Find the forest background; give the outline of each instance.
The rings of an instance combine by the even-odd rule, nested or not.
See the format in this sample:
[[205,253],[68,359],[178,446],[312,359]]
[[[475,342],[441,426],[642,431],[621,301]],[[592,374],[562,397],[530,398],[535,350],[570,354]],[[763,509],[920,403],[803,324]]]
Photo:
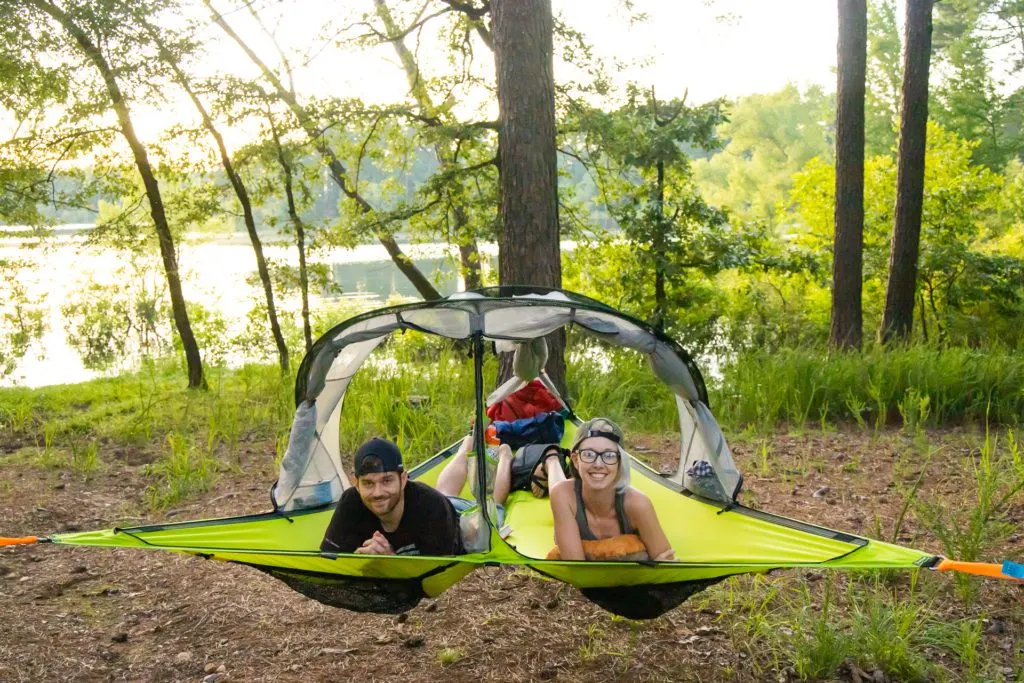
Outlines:
[[[0,383],[0,411],[0,531],[9,534],[250,511],[266,505],[265,492],[288,442],[296,365],[319,333],[380,301],[361,299],[336,255],[374,245],[395,265],[391,301],[498,283],[558,284],[615,306],[678,339],[705,372],[711,403],[747,476],[744,504],[965,560],[1022,559],[1024,466],[1019,437],[1024,405],[1024,2],[1013,0],[841,0],[838,7],[863,16],[864,94],[862,247],[837,249],[851,195],[842,191],[841,100],[829,85],[790,84],[709,101],[705,77],[718,74],[717,56],[681,68],[610,32],[586,32],[577,5],[554,6],[553,84],[557,190],[525,206],[553,208],[545,222],[509,224],[501,178],[519,153],[498,149],[502,128],[493,2],[368,0],[358,3],[186,0],[0,0]],[[1009,582],[951,581],[879,572],[837,576],[813,572],[731,579],[663,618],[645,624],[607,616],[577,596],[511,572],[482,570],[407,620],[346,614],[303,602],[244,570],[114,555],[40,556],[10,548],[0,566],[0,588],[12,617],[0,622],[0,678],[46,680],[217,676],[221,659],[242,678],[446,677],[488,680],[583,678],[694,680],[1024,680],[1024,608]],[[408,334],[383,345],[350,387],[340,431],[344,454],[373,434],[394,438],[412,464],[463,436],[472,410],[474,379],[460,347]],[[673,464],[680,449],[676,405],[639,359],[568,335],[567,393],[580,415],[606,414],[625,426],[631,451],[657,469]],[[921,127],[919,247],[910,279],[895,287],[891,273],[907,162],[903,134],[906,58],[926,59]],[[245,265],[219,262],[234,308],[201,301],[189,258],[206,245],[245,250]],[[716,1],[680,3],[677,15],[727,25],[787,4]],[[543,259],[561,239],[560,281],[534,280],[533,259],[508,259],[509,241],[530,248],[553,235]],[[856,317],[836,334],[838,260],[858,256]],[[57,383],[70,366],[53,356],[56,334],[98,378],[71,386]],[[793,18],[805,37],[770,36],[781,53],[835,38]],[[650,21],[644,3],[623,1],[612,10],[623,31]],[[906,50],[912,9],[931,27],[925,49]],[[911,305],[899,328],[882,326],[894,287]],[[55,311],[46,284],[75,281]],[[204,599],[183,605],[181,586],[203,582]],[[650,86],[663,74],[681,74],[679,92]],[[67,280],[96,261],[104,278]],[[100,577],[132,590],[93,589]],[[324,657],[324,632],[343,646]],[[353,96],[379,80],[381,96]],[[740,54],[754,72],[759,54]],[[488,356],[487,381],[500,371]]]
[[[437,296],[440,288],[497,283],[497,266],[478,246],[499,239],[497,129],[485,12],[450,3],[376,3],[331,17],[302,48],[274,42],[292,6],[250,4],[226,10],[225,17],[248,28],[263,55],[230,52],[232,67],[244,61],[251,78],[217,71],[227,39],[202,6],[171,1],[96,9],[68,6],[64,17],[91,32],[123,99],[125,110],[166,107],[163,129],[153,139],[139,140],[159,187],[168,235],[154,231],[150,203],[103,78],[41,1],[27,14],[10,2],[2,72],[4,123],[1,218],[26,252],[46,249],[56,224],[93,223],[83,242],[117,254],[117,283],[87,285],[62,306],[67,339],[92,369],[135,367],[140,357],[164,356],[182,345],[172,323],[186,318],[206,363],[301,356],[316,331],[345,316],[336,306],[309,311],[308,292],[322,305],[338,300],[336,278],[317,256],[332,248],[380,242],[423,297]],[[668,100],[625,77],[645,66],[598,58],[586,36],[561,20],[555,22],[560,236],[576,245],[563,253],[564,285],[657,324],[697,356],[722,361],[755,349],[824,348],[828,340],[834,221],[835,94],[822,87],[788,85],[775,92],[698,103],[686,96]],[[1024,178],[1020,157],[1024,104],[1018,83],[1024,51],[1012,2],[940,2],[935,13],[923,213],[913,341],[951,346],[1019,348],[1024,310]],[[868,4],[863,310],[868,339],[880,328],[894,215],[902,61],[898,7],[882,1]],[[256,252],[245,298],[253,304],[242,326],[181,293],[179,307],[162,271],[181,243],[247,232]],[[391,68],[404,71],[409,90],[394,101],[369,104],[341,93],[297,90],[303,68],[327,50],[362,55],[388,50]],[[1,371],[9,375],[46,330],[45,300],[19,283],[29,260],[3,257]],[[458,280],[408,264],[396,240],[445,244]],[[302,257],[266,261],[262,242],[283,243]],[[643,22],[641,9],[623,5],[623,22]]]

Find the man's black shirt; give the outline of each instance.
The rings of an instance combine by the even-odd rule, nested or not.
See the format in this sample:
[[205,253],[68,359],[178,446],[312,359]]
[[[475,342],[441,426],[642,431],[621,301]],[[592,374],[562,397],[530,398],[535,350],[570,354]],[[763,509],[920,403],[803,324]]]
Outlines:
[[321,545],[323,551],[352,553],[377,531],[385,536],[396,554],[411,555],[451,556],[463,553],[458,516],[448,498],[428,485],[408,480],[404,491],[405,503],[402,517],[397,528],[391,532],[384,531],[379,518],[364,505],[355,487],[351,487],[343,492]]

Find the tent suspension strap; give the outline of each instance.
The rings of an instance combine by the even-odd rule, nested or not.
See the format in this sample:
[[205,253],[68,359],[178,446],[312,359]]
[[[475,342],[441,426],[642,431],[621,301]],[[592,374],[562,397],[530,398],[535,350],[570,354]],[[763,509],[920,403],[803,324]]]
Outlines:
[[35,536],[28,536],[24,537],[0,537],[0,547],[14,546],[17,545],[28,545],[43,542],[47,542],[48,539]]

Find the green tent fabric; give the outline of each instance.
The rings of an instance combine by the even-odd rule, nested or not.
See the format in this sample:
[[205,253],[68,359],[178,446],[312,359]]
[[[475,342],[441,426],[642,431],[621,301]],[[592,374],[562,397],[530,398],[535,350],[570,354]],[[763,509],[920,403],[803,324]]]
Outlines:
[[[735,574],[764,572],[785,567],[880,568],[909,569],[930,566],[937,558],[926,553],[838,532],[735,505],[728,508],[680,491],[640,463],[634,462],[634,485],[650,497],[681,561],[666,563],[548,561],[543,559],[552,547],[553,525],[548,499],[538,499],[526,492],[513,492],[507,503],[506,523],[513,532],[504,540],[493,529],[489,551],[455,557],[382,557],[325,553],[317,550],[333,510],[329,507],[292,513],[273,512],[257,515],[57,535],[49,537],[56,544],[162,549],[253,566],[286,582],[290,587],[326,603],[361,611],[398,612],[407,610],[424,598],[438,595],[478,566],[496,563],[528,567],[545,576],[565,582],[583,590],[608,589],[611,596],[598,592],[588,594],[610,610],[635,618],[657,616],[693,593],[688,588],[702,589],[716,581]],[[453,445],[411,473],[411,477],[432,484],[457,445]],[[669,605],[656,596],[660,587],[667,588]],[[638,612],[638,593],[649,600]]]
[[[393,613],[409,610],[425,596],[437,596],[480,565],[516,565],[570,584],[606,609],[635,619],[658,616],[697,592],[729,576],[784,568],[887,569],[971,568],[927,553],[824,528],[745,507],[736,500],[743,480],[710,409],[704,382],[691,358],[676,343],[641,322],[589,298],[559,290],[504,287],[460,293],[439,301],[415,303],[373,311],[341,323],[320,338],[301,364],[296,385],[296,416],[279,478],[272,490],[273,511],[254,515],[53,535],[38,540],[55,544],[164,550],[251,566],[278,578],[293,589],[326,604],[358,611]],[[653,372],[675,396],[680,416],[680,454],[675,473],[663,476],[634,460],[632,483],[650,498],[677,556],[676,562],[579,562],[544,559],[553,544],[553,522],[548,501],[515,491],[506,502],[506,524],[512,531],[503,539],[489,517],[485,498],[463,516],[480,531],[471,544],[480,551],[454,557],[374,556],[320,552],[319,545],[341,492],[349,486],[339,447],[339,420],[348,383],[371,352],[391,333],[410,330],[468,341],[473,349],[477,410],[466,421],[484,424],[483,342],[491,340],[531,345],[531,354],[545,335],[572,325],[591,338],[642,353]],[[458,445],[453,444],[409,472],[412,478],[432,485]],[[477,482],[467,483],[464,495],[486,490],[483,430],[476,430]],[[690,463],[709,464],[715,475],[714,487],[700,487],[687,476]],[[576,417],[564,401],[570,420],[564,442],[569,442]],[[37,541],[29,539],[0,539],[0,545]]]

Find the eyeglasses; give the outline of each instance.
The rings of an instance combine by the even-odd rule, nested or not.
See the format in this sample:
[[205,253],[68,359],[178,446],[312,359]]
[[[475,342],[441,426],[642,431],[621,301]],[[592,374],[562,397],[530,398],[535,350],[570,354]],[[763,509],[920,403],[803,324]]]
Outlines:
[[590,449],[583,449],[578,451],[580,459],[585,463],[590,464],[595,463],[599,457],[604,465],[611,465],[615,464],[619,461],[620,455],[618,450],[601,451],[601,452]]

